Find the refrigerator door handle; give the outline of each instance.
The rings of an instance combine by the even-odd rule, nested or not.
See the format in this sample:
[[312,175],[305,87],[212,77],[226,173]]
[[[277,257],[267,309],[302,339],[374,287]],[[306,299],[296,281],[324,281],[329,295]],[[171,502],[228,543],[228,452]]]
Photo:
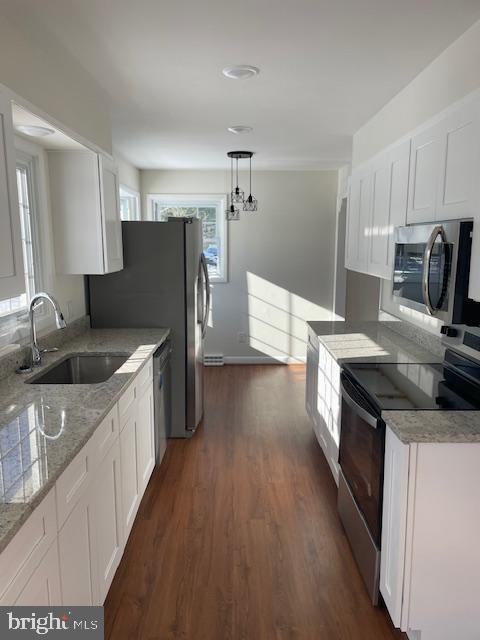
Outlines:
[[205,299],[203,312],[202,325],[202,335],[204,338],[208,324],[208,319],[210,314],[211,302],[210,279],[209,280],[208,268],[205,257],[202,251],[201,258],[201,265],[203,272],[204,277],[205,295]]

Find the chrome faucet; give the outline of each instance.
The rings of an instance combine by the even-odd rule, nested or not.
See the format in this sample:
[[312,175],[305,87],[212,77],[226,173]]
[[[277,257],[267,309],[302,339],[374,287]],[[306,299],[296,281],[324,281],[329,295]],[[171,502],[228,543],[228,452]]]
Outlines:
[[43,292],[39,292],[33,296],[30,302],[29,307],[30,336],[31,346],[31,352],[32,366],[39,365],[41,362],[41,353],[58,350],[56,348],[40,350],[38,346],[36,329],[35,324],[35,310],[45,302],[43,301],[48,301],[52,305],[55,315],[56,325],[58,329],[64,329],[67,325],[58,303],[54,297],[47,293]]

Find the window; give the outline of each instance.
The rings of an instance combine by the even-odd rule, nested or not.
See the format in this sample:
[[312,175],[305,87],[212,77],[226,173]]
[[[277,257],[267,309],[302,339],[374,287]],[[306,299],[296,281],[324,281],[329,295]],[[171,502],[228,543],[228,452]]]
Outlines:
[[202,220],[203,232],[203,250],[207,263],[210,277],[212,281],[221,282],[227,282],[227,224],[225,216],[226,202],[226,195],[172,195],[148,194],[148,214],[150,219],[159,222],[165,221],[170,217],[197,217]]
[[39,249],[34,202],[33,167],[32,159],[24,158],[22,153],[22,158],[17,160],[16,172],[21,229],[25,282],[25,292],[18,296],[0,301],[0,318],[25,310],[31,297],[40,288]]
[[120,185],[120,214],[121,220],[130,221],[140,220],[140,197],[139,193],[127,187]]

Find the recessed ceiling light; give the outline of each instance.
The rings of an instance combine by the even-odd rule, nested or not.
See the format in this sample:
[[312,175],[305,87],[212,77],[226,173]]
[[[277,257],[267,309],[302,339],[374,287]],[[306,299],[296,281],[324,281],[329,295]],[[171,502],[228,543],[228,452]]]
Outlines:
[[260,70],[259,68],[254,66],[248,65],[236,65],[232,66],[228,66],[222,70],[223,75],[228,78],[238,80],[250,78],[259,74]]
[[19,125],[15,127],[18,131],[32,137],[45,137],[54,134],[55,130],[47,127],[34,125]]
[[227,129],[230,132],[234,134],[243,134],[252,132],[253,128],[251,126],[241,125],[235,125],[237,126],[232,126]]

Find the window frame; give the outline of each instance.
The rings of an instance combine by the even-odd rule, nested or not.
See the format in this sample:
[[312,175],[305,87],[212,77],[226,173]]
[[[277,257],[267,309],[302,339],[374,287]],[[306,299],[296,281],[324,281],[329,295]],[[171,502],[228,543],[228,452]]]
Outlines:
[[147,219],[153,221],[153,202],[159,200],[166,206],[178,207],[187,206],[196,206],[199,208],[203,206],[211,206],[214,204],[217,209],[217,229],[220,242],[220,246],[222,258],[220,262],[221,268],[218,276],[212,275],[210,277],[211,282],[223,284],[228,283],[228,225],[225,213],[227,205],[227,194],[223,193],[205,194],[177,194],[149,193],[147,196]]
[[[32,250],[33,272],[35,287],[35,292],[41,291],[43,285],[44,279],[43,275],[44,269],[42,258],[42,242],[40,229],[41,225],[39,214],[36,160],[35,156],[23,150],[15,148],[15,173],[19,166],[24,169],[27,177],[28,200],[31,218],[30,222],[32,238]],[[25,290],[27,300],[26,305],[0,316],[0,330],[7,330],[12,324],[16,324],[25,318],[28,311],[28,291],[26,285]],[[45,310],[41,307],[38,312],[39,317],[45,315]],[[18,208],[18,214],[20,217],[20,203],[17,194],[16,201]],[[25,263],[25,255],[23,252],[23,259]],[[23,251],[23,238],[22,240],[22,253]],[[27,267],[24,263],[24,271]]]
[[120,183],[119,186],[119,204],[122,197],[122,190],[126,196],[123,197],[129,197],[134,199],[135,203],[135,217],[130,221],[141,221],[141,201],[139,192],[129,187],[124,184]]

